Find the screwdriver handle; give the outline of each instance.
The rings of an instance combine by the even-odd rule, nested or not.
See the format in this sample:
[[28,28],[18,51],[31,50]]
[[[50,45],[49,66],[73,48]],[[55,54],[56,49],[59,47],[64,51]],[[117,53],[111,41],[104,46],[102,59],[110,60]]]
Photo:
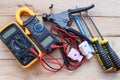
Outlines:
[[92,40],[94,49],[95,49],[98,59],[100,63],[103,67],[104,70],[106,71],[110,71],[113,67],[113,66],[109,57],[102,47],[101,46],[98,41],[98,38],[93,38]]
[[109,41],[104,39],[101,43],[101,44],[103,47],[107,52],[116,70],[117,71],[119,72],[120,70],[120,59],[113,49],[111,48],[108,42]]

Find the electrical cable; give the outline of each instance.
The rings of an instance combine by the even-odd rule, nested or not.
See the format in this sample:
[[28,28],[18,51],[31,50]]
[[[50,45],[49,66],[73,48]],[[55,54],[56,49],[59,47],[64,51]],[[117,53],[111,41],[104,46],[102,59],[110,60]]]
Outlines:
[[[63,65],[62,63],[59,62],[56,58],[54,58],[54,57],[45,53],[39,56],[36,51],[33,48],[30,48],[30,51],[34,54],[39,58],[40,63],[44,69],[46,69],[47,71],[51,71],[51,72],[57,72],[62,69]],[[55,60],[56,62],[51,62],[45,59],[44,56],[48,56]],[[52,64],[55,64],[59,66],[59,68],[58,69],[54,68],[51,66],[47,62],[52,63]],[[46,66],[44,64],[46,64]],[[47,68],[46,66],[48,66]],[[48,67],[50,67],[48,68]]]
[[[62,39],[61,40],[62,44],[65,45],[67,43],[69,46],[72,42],[73,43],[75,44],[70,46],[76,48],[77,48],[79,47],[77,47],[79,43],[83,41],[83,39],[78,36],[74,35],[76,34],[70,33],[58,27],[54,26],[52,26],[50,30],[51,32],[52,33],[58,37]],[[66,60],[63,56],[64,61],[68,61],[66,63],[64,62],[65,65],[68,70],[74,70],[75,69],[83,63],[86,59],[85,56],[81,62],[73,61],[75,62],[70,61],[70,57],[69,59],[68,56]],[[68,46],[63,46],[63,50],[63,51],[61,52],[65,54],[61,54],[67,56],[68,54],[67,50],[66,52],[67,47]],[[58,47],[58,45],[56,48],[62,48],[61,46]],[[79,51],[78,49],[76,50]]]
[[[84,55],[83,60],[82,58],[81,62],[75,61],[70,58],[67,56],[69,51],[70,51],[71,47],[73,47],[78,51],[79,51],[81,55],[82,55],[78,48],[79,43],[80,43],[84,40],[78,36],[74,35],[76,34],[70,33],[58,27],[52,26],[50,30],[52,34],[53,34],[61,39],[61,42],[57,45],[52,45],[51,48],[58,48],[64,51],[62,51],[62,56],[64,56],[66,57],[63,57],[64,61],[64,62],[63,64],[54,57],[52,55],[45,53],[39,56],[38,55],[33,48],[30,48],[30,51],[34,54],[39,58],[40,63],[43,67],[45,69],[48,71],[55,72],[57,72],[63,68],[67,70],[73,70],[75,69],[83,63],[84,63],[86,59]],[[47,58],[43,58],[47,56],[53,59],[55,61],[47,60]],[[54,64],[58,66],[59,66],[59,68],[55,68],[49,64]],[[67,47],[70,46],[70,48]]]

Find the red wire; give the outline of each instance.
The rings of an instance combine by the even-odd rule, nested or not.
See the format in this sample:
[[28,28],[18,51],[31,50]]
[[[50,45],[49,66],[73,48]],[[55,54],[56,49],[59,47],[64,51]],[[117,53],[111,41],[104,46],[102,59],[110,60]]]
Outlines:
[[[63,64],[59,62],[56,58],[49,54],[45,54],[55,60],[56,62],[52,62],[48,60],[45,60],[51,63],[53,63],[57,64],[61,66],[63,66]],[[57,61],[59,63],[56,63]]]
[[[57,65],[64,66],[62,67],[66,70],[68,70],[66,67],[55,58],[51,55],[47,54],[47,55],[56,60],[59,64]],[[48,60],[48,62],[54,63],[52,62]]]
[[[59,36],[58,34],[53,32],[53,29],[57,31],[61,32],[62,35],[66,35],[71,38],[66,39],[69,41],[67,42],[72,42],[73,43],[72,46],[74,47],[78,45],[75,45],[76,41],[77,40],[73,40],[71,37],[77,38],[78,39],[82,39],[80,37],[76,36],[74,36],[76,35],[72,33],[68,33],[61,29],[57,27],[52,26],[50,31],[54,34],[54,35]],[[72,65],[68,66],[71,68],[75,68],[82,64],[86,59],[87,58],[83,57],[83,60],[77,64],[75,62],[75,64],[71,66]],[[67,53],[65,48],[64,47],[64,51],[67,57]],[[64,68],[65,68],[65,67],[64,66]]]
[[84,63],[86,59],[87,58],[83,57],[82,61],[77,64],[73,65],[75,66],[71,66],[69,67],[74,69]]
[[44,59],[41,57],[40,58],[40,62],[44,69],[46,69],[48,71],[54,72],[58,72],[60,70],[53,70],[48,68],[44,65],[42,60]]
[[79,40],[79,37],[71,34],[65,31],[64,30],[57,27],[53,27],[60,32],[65,34],[70,37],[78,38]]
[[38,56],[38,57],[40,61],[40,63],[43,67],[45,69],[52,72],[58,72],[60,70],[56,70],[50,69],[48,68],[44,65],[43,60],[53,64],[57,64],[60,68],[61,67],[64,65],[57,60],[57,59],[50,55],[46,54],[46,55],[50,57],[56,61],[57,62],[52,62],[48,60],[46,60],[42,57],[45,55],[45,53],[39,56],[38,55],[36,51],[32,48],[30,48],[30,51],[37,56]]
[[[53,29],[57,31],[61,32],[61,34],[69,36],[69,37],[73,37],[78,39],[82,39],[81,40],[83,39],[79,37],[72,33],[69,33],[65,31],[64,30],[59,28],[60,27],[54,26],[56,27],[53,26],[52,25],[50,30],[51,32],[52,33],[57,36],[59,36],[57,33],[53,32]],[[64,33],[65,34],[63,34],[63,33]]]
[[[64,39],[63,38],[65,35],[67,38],[67,42],[70,42],[68,43],[72,42],[73,43],[72,46],[73,47],[77,46],[76,42],[78,41],[74,39],[76,38],[77,39],[83,40],[80,38],[81,37],[74,35],[76,34],[70,33],[69,33],[57,27],[52,26],[50,30],[51,32],[52,33],[57,36],[61,38],[63,39],[61,39],[62,43],[66,44]],[[41,65],[43,66],[43,68],[49,71],[53,72],[57,72],[60,70],[56,70],[50,69],[48,68],[44,65],[43,60],[50,63],[55,64],[56,64],[61,67],[62,67],[67,70],[69,69],[65,66],[63,66],[63,64],[56,59],[56,58],[51,55],[47,54],[42,54],[44,55],[38,56],[38,54],[34,51],[36,50],[30,49],[30,51],[32,51],[35,55],[39,57]],[[81,62],[77,62],[75,63],[74,61],[74,65],[71,65],[70,63],[69,68],[74,69],[82,64],[86,59],[84,56]],[[45,55],[50,57],[56,61],[57,62],[53,62],[42,57],[46,56]],[[67,55],[67,51],[66,53],[67,46],[63,46],[66,57]],[[57,33],[53,32],[53,29],[60,32],[62,35],[61,35]]]
[[56,30],[53,25],[50,29],[50,32],[55,35],[59,37],[61,37],[61,36],[54,32],[53,33],[53,29]]

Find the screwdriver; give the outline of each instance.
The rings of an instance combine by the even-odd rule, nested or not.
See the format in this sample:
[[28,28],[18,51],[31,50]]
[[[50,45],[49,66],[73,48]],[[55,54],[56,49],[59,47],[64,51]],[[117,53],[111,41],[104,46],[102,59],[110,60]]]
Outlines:
[[78,16],[76,16],[75,14],[74,19],[81,33],[87,37],[88,37],[84,29],[80,20]]
[[98,60],[102,66],[105,71],[109,71],[113,69],[113,66],[109,57],[105,51],[101,46],[99,43],[98,38],[95,38],[89,28],[86,21],[85,20],[82,14],[80,13],[81,18],[87,29],[89,33],[92,38],[93,47],[94,47]]
[[111,47],[109,44],[108,40],[103,38],[100,32],[94,22],[92,18],[88,12],[87,11],[88,16],[92,23],[94,27],[98,33],[101,38],[102,42],[101,40],[101,44],[102,46],[109,56],[114,66],[115,70],[115,71],[120,72],[120,59],[113,49]]
[[[88,37],[88,36],[83,26],[81,19],[80,20],[79,16],[75,15],[74,18],[75,24],[76,22],[78,29],[79,27],[80,32],[87,37]],[[93,46],[90,44],[89,43],[90,50],[91,48],[91,53],[95,53]]]

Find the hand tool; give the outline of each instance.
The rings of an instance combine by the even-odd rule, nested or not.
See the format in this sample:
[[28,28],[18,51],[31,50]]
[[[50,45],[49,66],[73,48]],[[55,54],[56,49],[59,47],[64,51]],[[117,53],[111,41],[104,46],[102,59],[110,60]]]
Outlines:
[[93,46],[96,52],[97,56],[98,59],[100,63],[105,71],[109,71],[112,70],[113,66],[109,57],[105,51],[101,46],[99,43],[98,38],[95,38],[89,28],[86,21],[85,20],[81,13],[80,14],[81,18],[83,21],[83,22],[85,25],[92,38]]
[[87,37],[88,37],[86,33],[82,24],[82,23],[77,15],[76,15],[74,16],[73,16],[76,23],[78,27],[80,32]]
[[[54,49],[51,48],[51,45],[57,44],[59,42],[55,36],[50,33],[50,31],[48,31],[46,27],[42,24],[40,23],[38,19],[37,20],[35,13],[34,15],[33,11],[26,7],[22,7],[21,9],[20,7],[16,13],[16,19],[18,23],[22,26],[24,26],[29,30],[31,35],[35,41],[38,45],[40,49],[47,53],[51,53]],[[30,16],[28,20],[24,21],[22,21],[20,17],[22,16],[19,16],[23,14],[21,13],[28,13]]]
[[46,21],[51,22],[57,24],[57,26],[58,26],[66,31],[73,33],[78,36],[82,38],[87,41],[89,41],[87,42],[91,44],[91,41],[85,36],[79,32],[69,27],[71,22],[71,16],[69,15],[73,14],[88,10],[94,7],[94,5],[89,5],[91,6],[81,8],[73,9],[69,9],[69,10],[54,14],[53,13],[48,15],[47,13],[43,13],[42,17],[43,21]]
[[[77,13],[83,11],[90,9],[95,6],[93,5],[87,7],[76,9],[70,9],[66,11],[65,11],[55,14],[51,12],[49,15],[47,13],[43,13],[42,17],[43,21],[46,21],[51,22],[57,25],[57,27],[61,28],[61,30],[60,28],[58,33],[60,34],[60,32],[61,31],[68,34],[72,34],[73,35],[74,33],[74,36],[78,36],[79,38],[80,42],[81,40],[80,39],[84,39],[82,41],[85,40],[89,43],[92,44],[91,40],[90,40],[85,36],[79,32],[69,27],[71,24],[70,25],[71,21],[71,14]],[[66,52],[62,50],[62,52],[63,58],[65,62],[64,63],[66,66],[68,70],[72,70],[75,69],[85,61],[85,58],[83,58],[82,62],[79,62],[78,65],[75,66],[71,64],[72,63],[68,62],[68,59],[66,55]],[[75,67],[71,67],[74,69],[70,69],[69,66],[73,66]],[[50,9],[54,8],[53,7],[53,5],[51,5]],[[68,37],[76,39],[73,37],[71,37],[71,35]],[[61,33],[61,34],[65,35],[62,33]],[[78,48],[78,45],[77,46]]]
[[109,44],[108,40],[103,38],[100,32],[94,22],[89,13],[87,11],[88,16],[92,23],[94,27],[98,33],[101,38],[102,42],[101,40],[101,44],[105,51],[107,51],[107,53],[109,56],[114,66],[115,70],[119,72],[120,70],[120,59],[113,49],[111,47]]
[[[95,52],[92,45],[90,44],[87,43],[89,42],[84,42],[80,44],[79,47],[81,51],[87,58],[88,59],[92,58],[93,55],[91,54]],[[83,26],[82,22],[81,22],[79,17],[76,15],[74,16],[73,16],[76,23],[81,33],[87,37],[88,37],[83,27]]]
[[38,53],[36,54],[40,56],[41,55],[41,51],[39,49],[30,38],[26,35],[22,29],[18,24],[14,22],[11,22],[7,24],[1,28],[0,29],[0,38],[5,45],[11,52],[16,59],[18,63],[19,63],[22,68],[29,68],[35,63],[39,60],[38,59],[33,53],[33,52],[30,51],[30,47],[31,48]]
[[[72,33],[73,34],[76,36],[77,36],[81,39],[82,37],[82,39],[87,41],[91,44],[92,44],[90,40],[82,34],[75,30],[69,27],[71,22],[71,18],[70,15],[75,13],[79,13],[77,12],[87,10],[93,7],[95,5],[90,5],[92,6],[81,8],[71,10],[73,9],[70,9],[66,11],[61,12],[56,14],[53,14],[52,12],[48,15],[47,13],[43,13],[42,17],[43,21],[47,21],[57,24],[58,27],[62,29],[62,31],[70,34]],[[66,52],[63,50],[61,50],[63,57],[65,62],[64,62],[66,66],[67,67],[68,67],[71,66],[67,59]],[[51,5],[50,9],[54,8],[53,7],[53,5]],[[78,63],[80,64],[76,66],[76,67],[80,65],[83,61],[80,63]],[[69,37],[71,37],[70,35]],[[68,65],[69,63],[69,66]]]

